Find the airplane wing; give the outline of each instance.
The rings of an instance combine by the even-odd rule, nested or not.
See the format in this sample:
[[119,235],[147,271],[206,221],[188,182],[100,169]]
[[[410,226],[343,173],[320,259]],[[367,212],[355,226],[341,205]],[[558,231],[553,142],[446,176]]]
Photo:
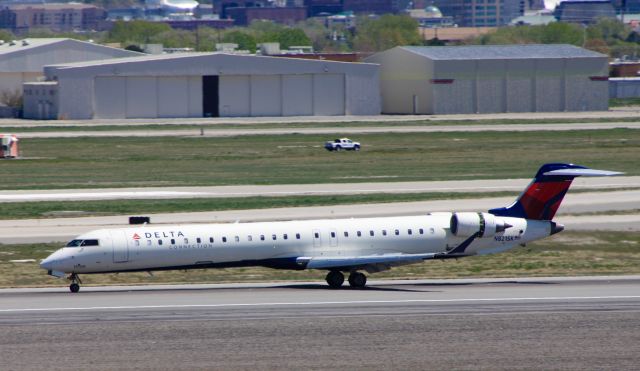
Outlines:
[[429,259],[434,259],[443,254],[435,253],[427,254],[389,254],[362,256],[318,257],[300,257],[295,260],[300,265],[304,265],[308,269],[334,269],[338,270],[363,269],[370,273],[379,272],[390,269],[391,267],[416,263]]
[[304,257],[300,257],[295,260],[297,264],[303,266],[307,269],[331,269],[340,270],[363,269],[370,273],[380,272],[389,269],[394,266],[398,266],[418,263],[424,260],[433,259],[445,259],[458,258],[466,256],[465,251],[470,244],[478,237],[479,233],[476,233],[454,248],[446,252],[419,254],[402,254],[402,253],[361,256],[350,256]]

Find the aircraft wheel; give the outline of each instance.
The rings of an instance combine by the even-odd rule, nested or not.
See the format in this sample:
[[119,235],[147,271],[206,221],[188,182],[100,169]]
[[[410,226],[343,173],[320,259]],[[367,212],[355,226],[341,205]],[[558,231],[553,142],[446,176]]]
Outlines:
[[74,293],[75,293],[79,292],[80,288],[80,285],[77,283],[71,283],[69,287],[71,292]]
[[341,272],[337,271],[331,271],[326,275],[326,280],[328,284],[331,288],[340,288],[344,282],[344,276]]
[[348,280],[351,287],[357,288],[361,288],[365,287],[367,280],[367,278],[365,274],[358,272],[354,272],[352,273],[351,273]]

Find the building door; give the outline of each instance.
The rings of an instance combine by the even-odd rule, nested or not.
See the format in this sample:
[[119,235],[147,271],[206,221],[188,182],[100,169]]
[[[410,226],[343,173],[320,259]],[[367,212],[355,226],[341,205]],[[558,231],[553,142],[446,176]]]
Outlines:
[[202,80],[203,98],[203,117],[219,117],[219,76],[215,75],[211,75],[207,76],[203,76]]

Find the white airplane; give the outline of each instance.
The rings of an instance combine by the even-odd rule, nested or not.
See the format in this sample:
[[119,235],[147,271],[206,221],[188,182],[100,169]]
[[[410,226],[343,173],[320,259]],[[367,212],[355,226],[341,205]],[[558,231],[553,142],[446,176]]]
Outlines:
[[76,293],[80,288],[80,274],[255,266],[294,270],[313,269],[328,270],[326,281],[332,289],[343,286],[345,272],[349,273],[348,283],[353,287],[360,288],[365,286],[367,278],[361,271],[371,273],[383,271],[395,266],[416,263],[431,259],[444,259],[496,253],[561,232],[565,228],[552,220],[573,179],[579,176],[606,176],[622,174],[618,172],[591,169],[571,164],[552,163],[542,166],[529,186],[510,207],[492,209],[487,212],[440,212],[414,216],[223,224],[201,224],[160,226],[150,225],[92,231],[79,236],[41,262],[41,267],[56,277],[66,277],[71,281],[70,291]]

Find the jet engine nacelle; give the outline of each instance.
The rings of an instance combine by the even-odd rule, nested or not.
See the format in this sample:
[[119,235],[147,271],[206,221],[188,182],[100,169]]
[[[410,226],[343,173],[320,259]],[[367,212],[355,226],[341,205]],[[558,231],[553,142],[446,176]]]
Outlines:
[[511,226],[492,214],[486,213],[461,212],[459,213],[453,213],[450,222],[450,227],[452,234],[458,237],[470,237],[478,232],[479,237],[492,237],[497,233],[502,232]]

